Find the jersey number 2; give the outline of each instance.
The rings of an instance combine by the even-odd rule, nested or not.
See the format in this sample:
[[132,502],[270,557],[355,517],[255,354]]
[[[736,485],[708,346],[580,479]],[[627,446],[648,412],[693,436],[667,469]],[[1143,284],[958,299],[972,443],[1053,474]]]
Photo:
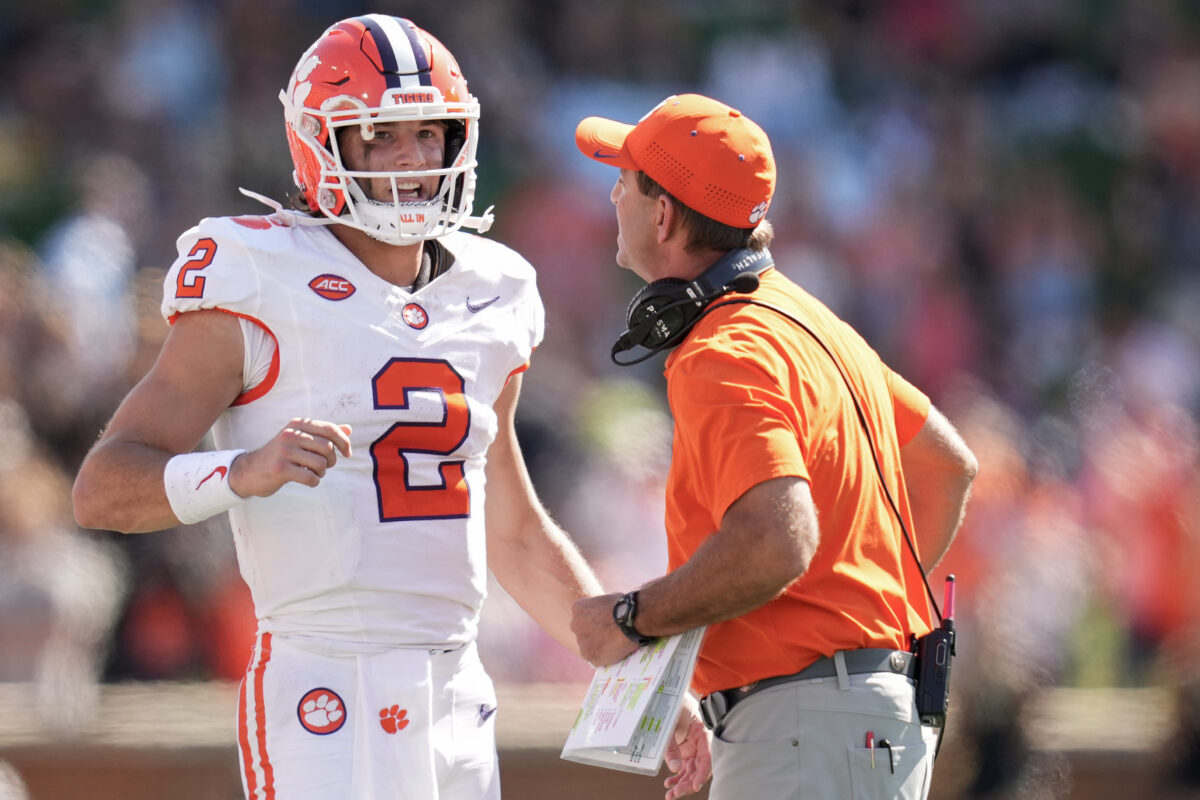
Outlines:
[[440,483],[417,485],[412,484],[410,457],[415,454],[449,456],[461,446],[469,432],[470,416],[462,378],[446,361],[393,358],[373,378],[374,405],[376,409],[411,410],[414,393],[432,394],[440,402],[441,418],[436,420],[437,413],[421,414],[423,421],[398,421],[370,446],[381,521],[457,518],[469,516],[470,499],[462,460],[443,460],[437,466]]
[[204,269],[210,265],[217,252],[217,243],[210,238],[199,239],[189,252],[189,259],[179,271],[176,280],[176,298],[203,298],[206,277],[191,274]]

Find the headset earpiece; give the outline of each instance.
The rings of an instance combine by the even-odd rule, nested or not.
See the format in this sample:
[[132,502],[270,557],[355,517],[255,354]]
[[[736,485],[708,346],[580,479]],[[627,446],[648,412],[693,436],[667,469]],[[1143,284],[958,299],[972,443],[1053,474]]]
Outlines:
[[700,310],[691,302],[678,302],[686,297],[687,281],[674,278],[664,278],[645,285],[631,300],[626,313],[627,335],[632,346],[639,346],[652,348],[663,347],[679,331],[688,328],[690,320]]
[[738,249],[725,254],[692,282],[672,277],[650,282],[635,294],[626,310],[626,330],[612,347],[613,362],[624,366],[644,359],[626,362],[617,361],[616,354],[640,346],[652,353],[676,346],[703,315],[707,306],[714,300],[732,291],[743,293],[753,292],[759,285],[758,275],[773,265],[769,252]]

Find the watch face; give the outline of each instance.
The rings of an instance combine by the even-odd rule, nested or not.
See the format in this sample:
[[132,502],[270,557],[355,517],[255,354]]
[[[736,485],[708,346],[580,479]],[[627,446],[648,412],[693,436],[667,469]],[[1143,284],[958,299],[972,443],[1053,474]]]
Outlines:
[[614,616],[620,623],[627,623],[629,619],[631,605],[627,597],[622,597],[614,607]]
[[636,630],[633,623],[633,618],[636,614],[637,600],[637,595],[635,591],[621,597],[613,606],[613,615],[615,623],[628,638],[636,643],[639,647],[648,644],[653,641],[653,637],[645,637]]

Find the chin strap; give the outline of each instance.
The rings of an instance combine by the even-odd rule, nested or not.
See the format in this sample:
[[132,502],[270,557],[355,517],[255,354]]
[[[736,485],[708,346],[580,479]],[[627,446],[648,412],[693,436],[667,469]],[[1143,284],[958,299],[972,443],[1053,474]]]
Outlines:
[[247,189],[243,187],[239,187],[239,192],[246,196],[272,208],[278,213],[284,211],[283,206],[277,201],[258,193]]
[[489,230],[494,222],[493,206],[488,207],[481,215],[475,216],[464,216],[461,221],[462,226],[467,227],[471,227],[479,233],[484,233]]
[[338,220],[323,216],[318,217],[306,214],[293,210],[284,208],[279,202],[253,191],[239,187],[239,191],[244,195],[260,202],[274,210],[274,211],[287,226],[324,226],[337,224]]

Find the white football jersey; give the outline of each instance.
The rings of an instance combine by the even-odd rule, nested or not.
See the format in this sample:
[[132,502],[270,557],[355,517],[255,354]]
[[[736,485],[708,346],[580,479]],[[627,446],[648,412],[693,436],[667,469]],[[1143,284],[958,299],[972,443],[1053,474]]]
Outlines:
[[372,646],[442,646],[473,640],[486,587],[483,473],[486,453],[498,429],[493,406],[510,376],[525,367],[544,330],[544,312],[530,263],[505,246],[472,234],[455,233],[438,240],[456,257],[451,268],[414,293],[375,276],[324,227],[288,225],[290,211],[268,216],[207,219],[178,239],[179,256],[165,279],[162,312],[168,319],[190,310],[218,308],[256,322],[276,341],[276,356],[264,381],[244,393],[213,425],[216,447],[258,449],[296,416],[352,425],[352,458],[341,457],[316,488],[290,482],[269,498],[250,498],[229,512],[241,573],[251,589],[261,631]]

